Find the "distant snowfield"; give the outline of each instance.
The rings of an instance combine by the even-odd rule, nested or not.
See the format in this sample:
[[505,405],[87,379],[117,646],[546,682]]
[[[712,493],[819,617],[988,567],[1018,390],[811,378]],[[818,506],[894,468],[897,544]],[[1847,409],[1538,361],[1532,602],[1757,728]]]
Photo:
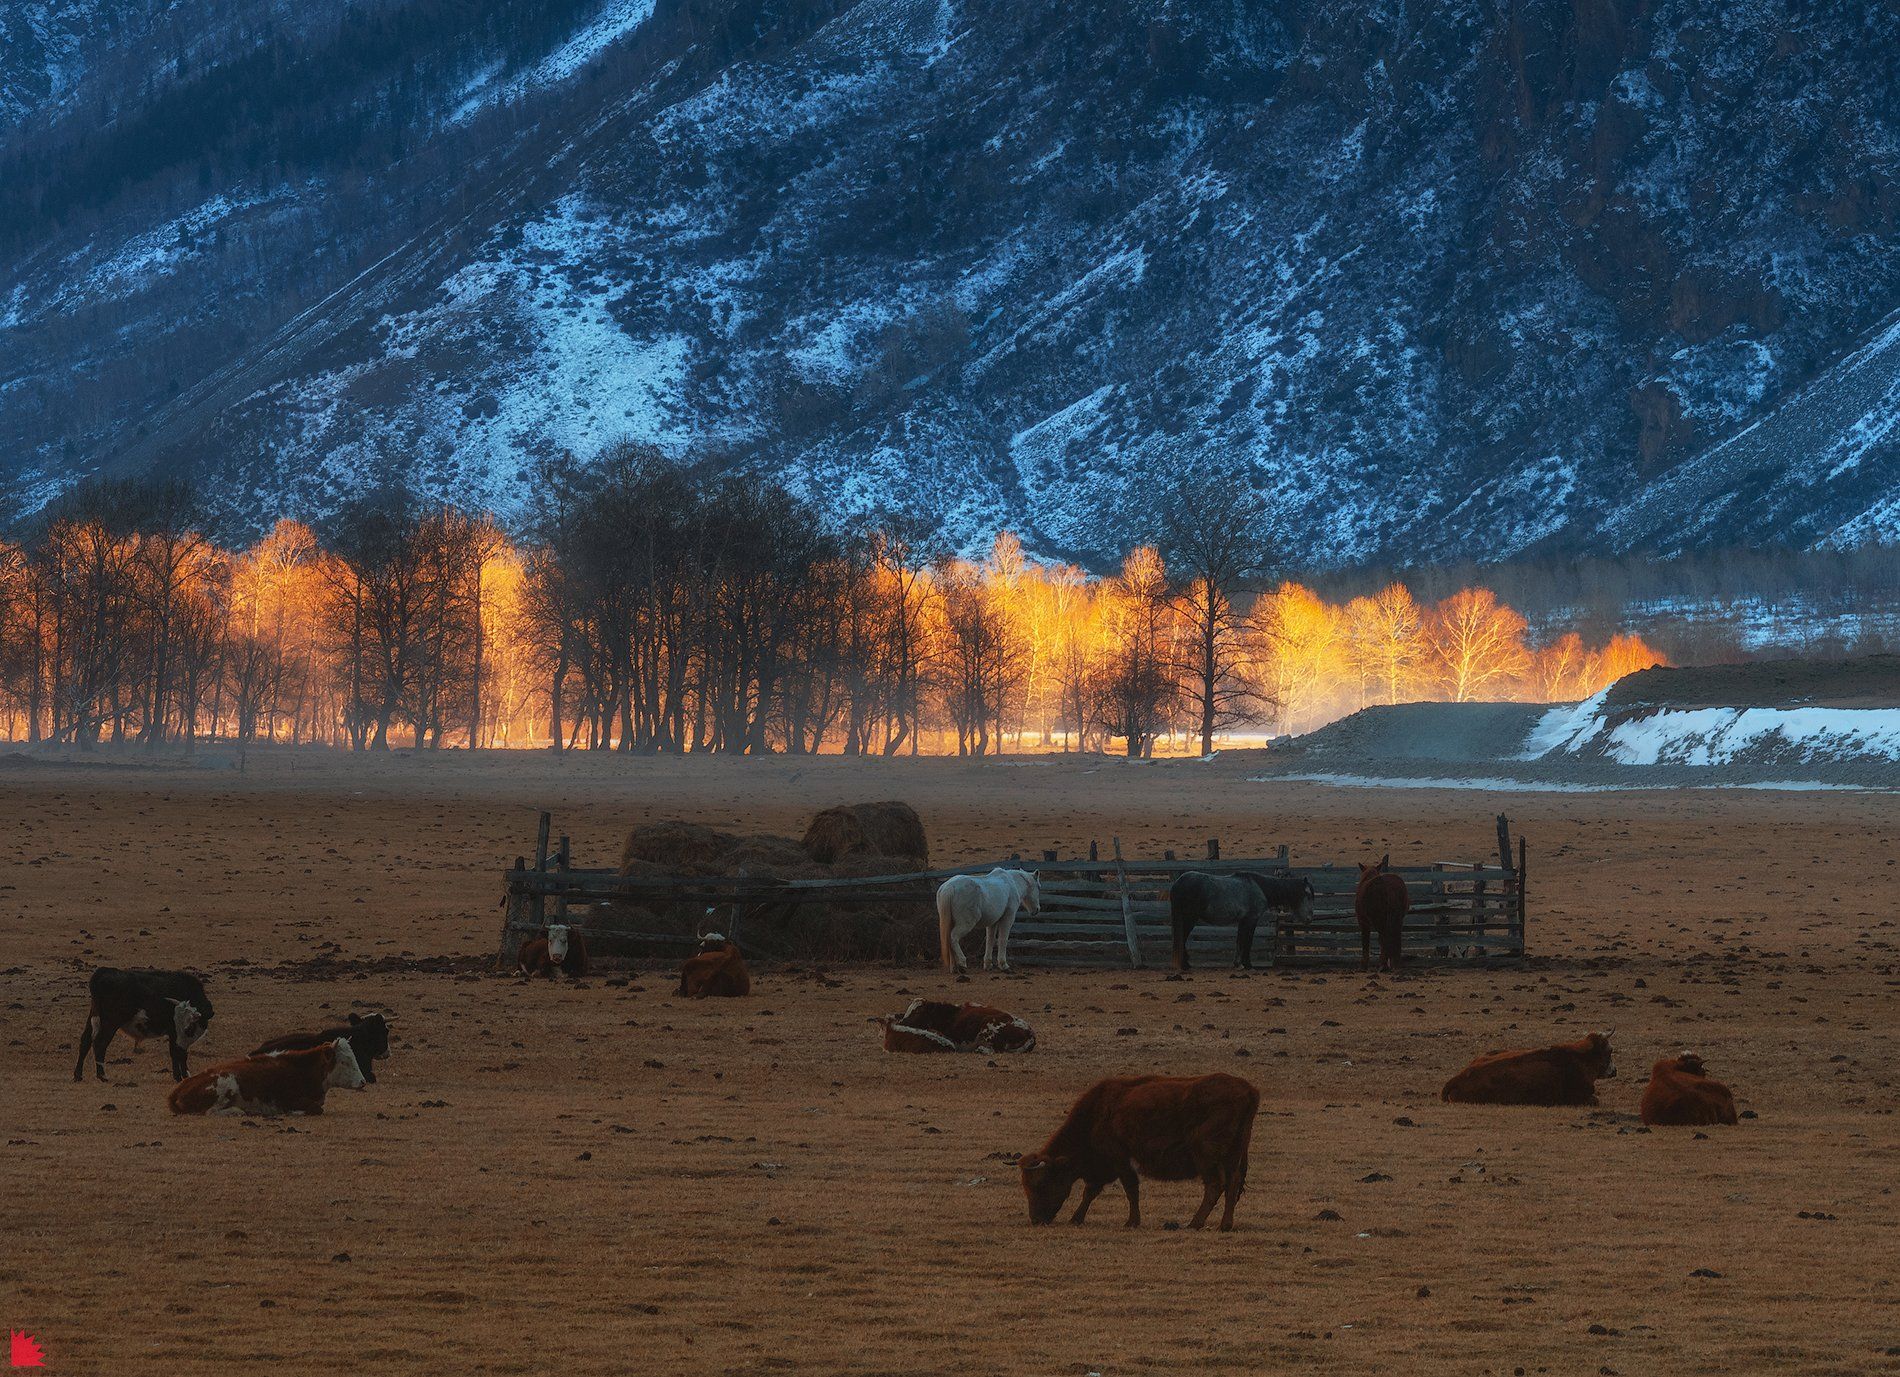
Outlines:
[[1534,726],[1517,758],[1525,760],[1587,755],[1631,766],[1677,765],[1712,766],[1767,760],[1813,763],[1859,761],[1900,762],[1900,710],[1808,707],[1664,709],[1612,723],[1603,715],[1603,693],[1580,704],[1554,708]]
[[1248,783],[1298,782],[1323,784],[1335,787],[1379,789],[1432,789],[1524,793],[1571,793],[1640,792],[1673,791],[1682,789],[1759,790],[1782,792],[1895,792],[1862,785],[1793,780],[1696,784],[1594,784],[1521,780],[1497,777],[1465,778],[1423,777],[1378,777],[1328,773],[1249,776]]

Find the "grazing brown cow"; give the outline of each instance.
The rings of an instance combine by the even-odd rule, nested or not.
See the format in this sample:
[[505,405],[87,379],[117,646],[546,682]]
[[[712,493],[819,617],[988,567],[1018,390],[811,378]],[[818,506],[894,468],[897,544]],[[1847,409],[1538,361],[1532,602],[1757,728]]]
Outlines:
[[1650,1080],[1640,1101],[1640,1116],[1644,1124],[1656,1126],[1736,1125],[1738,1117],[1732,1093],[1726,1085],[1707,1076],[1703,1060],[1697,1055],[1686,1051],[1679,1056],[1661,1059],[1654,1064]]
[[1445,1102],[1505,1105],[1570,1106],[1596,1104],[1595,1081],[1616,1076],[1610,1045],[1611,1031],[1590,1034],[1579,1041],[1538,1049],[1496,1051],[1480,1057],[1447,1081],[1440,1095]]
[[701,939],[702,952],[686,960],[682,968],[677,994],[694,998],[717,997],[742,997],[751,994],[751,978],[736,944],[713,932]]
[[999,1053],[1034,1050],[1036,1034],[1024,1020],[998,1008],[974,1003],[952,1004],[948,1002],[914,999],[902,1013],[876,1020],[883,1028],[883,1048],[893,1052],[970,1052]]
[[260,1115],[321,1114],[328,1087],[360,1089],[365,1083],[348,1041],[341,1040],[306,1050],[288,1051],[224,1063],[194,1074],[175,1086],[169,1100],[173,1114],[239,1113]]
[[1226,1194],[1220,1230],[1232,1230],[1235,1206],[1245,1184],[1252,1127],[1260,1095],[1251,1083],[1226,1073],[1186,1077],[1146,1075],[1105,1078],[1086,1090],[1040,1152],[1025,1154],[1019,1165],[1032,1224],[1053,1222],[1077,1180],[1084,1182],[1084,1193],[1070,1222],[1081,1225],[1092,1202],[1110,1182],[1120,1180],[1130,1205],[1126,1228],[1139,1227],[1139,1176],[1165,1181],[1200,1179],[1205,1193],[1189,1227],[1202,1228],[1216,1200]]
[[521,974],[529,976],[544,974],[551,980],[558,971],[572,978],[584,977],[590,973],[591,965],[584,937],[580,929],[563,924],[550,924],[544,934],[523,944],[518,954],[518,969]]
[[1403,960],[1402,941],[1404,918],[1409,909],[1409,897],[1404,878],[1389,872],[1389,853],[1375,865],[1360,864],[1355,897],[1355,912],[1362,945],[1361,971],[1369,970],[1371,937],[1375,928],[1380,935],[1380,970],[1397,970]]

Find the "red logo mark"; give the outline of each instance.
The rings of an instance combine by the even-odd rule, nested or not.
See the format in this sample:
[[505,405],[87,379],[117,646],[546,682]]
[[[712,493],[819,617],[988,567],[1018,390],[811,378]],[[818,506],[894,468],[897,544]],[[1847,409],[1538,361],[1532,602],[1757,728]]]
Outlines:
[[45,1366],[44,1352],[32,1334],[22,1331],[10,1331],[10,1365],[15,1368],[38,1367]]

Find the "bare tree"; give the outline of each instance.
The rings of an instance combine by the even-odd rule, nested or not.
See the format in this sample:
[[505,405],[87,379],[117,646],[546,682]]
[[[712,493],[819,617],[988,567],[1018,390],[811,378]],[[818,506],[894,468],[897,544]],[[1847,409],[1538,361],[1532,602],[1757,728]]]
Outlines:
[[1243,624],[1235,603],[1264,576],[1271,554],[1267,507],[1263,497],[1236,473],[1208,475],[1187,471],[1163,501],[1159,522],[1159,549],[1179,587],[1188,651],[1182,693],[1196,720],[1203,757],[1212,753],[1216,732],[1244,718],[1254,692],[1243,675]]

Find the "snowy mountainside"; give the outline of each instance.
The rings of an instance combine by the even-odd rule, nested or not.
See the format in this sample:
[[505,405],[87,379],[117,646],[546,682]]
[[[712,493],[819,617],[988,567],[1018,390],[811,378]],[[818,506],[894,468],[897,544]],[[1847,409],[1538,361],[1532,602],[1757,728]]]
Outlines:
[[[197,48],[137,98],[163,131],[134,139],[61,122],[59,91],[89,110],[84,42],[67,43],[36,86],[9,66],[1,91],[29,90],[23,134],[0,122],[0,163],[37,189],[0,202],[0,463],[25,513],[85,472],[182,468],[258,523],[282,509],[318,515],[367,483],[394,476],[512,515],[530,501],[537,461],[631,437],[779,476],[841,510],[906,507],[971,547],[1007,523],[1036,551],[1103,564],[1142,529],[1157,489],[1185,471],[1235,469],[1272,496],[1282,550],[1296,567],[1568,549],[1663,549],[1736,541],[1848,542],[1892,532],[1893,306],[1900,298],[1900,80],[1873,14],[1781,4],[1446,4],[964,0],[498,0],[476,27],[446,25],[450,0],[388,0],[322,25],[262,0],[149,0],[174,31],[199,19]],[[218,118],[230,90],[250,94],[245,121]]]

